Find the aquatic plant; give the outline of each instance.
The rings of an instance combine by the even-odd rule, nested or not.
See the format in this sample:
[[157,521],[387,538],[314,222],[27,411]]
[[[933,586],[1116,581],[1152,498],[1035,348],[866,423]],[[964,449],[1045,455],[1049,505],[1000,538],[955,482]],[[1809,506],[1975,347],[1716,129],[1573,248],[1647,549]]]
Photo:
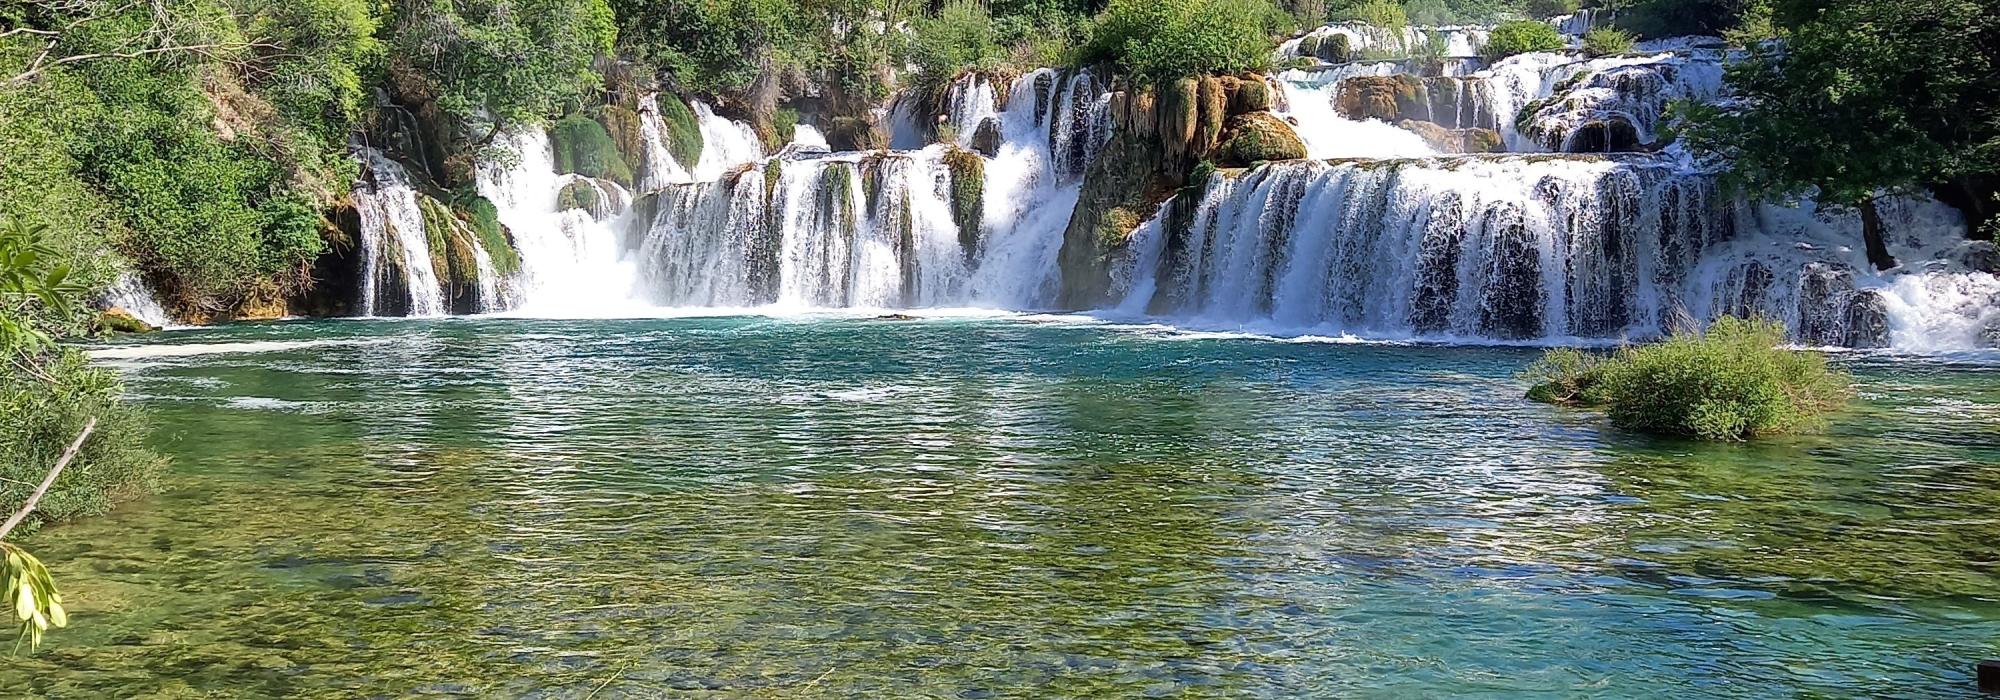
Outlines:
[[1680,331],[1660,343],[1623,347],[1610,356],[1593,356],[1574,349],[1550,350],[1523,374],[1536,382],[1527,397],[1544,403],[1604,409],[1615,425],[1636,431],[1719,440],[1738,440],[1763,435],[1816,428],[1827,414],[1842,407],[1852,395],[1849,376],[1828,366],[1821,353],[1782,347],[1786,337],[1783,325],[1773,321],[1724,317],[1703,331]]

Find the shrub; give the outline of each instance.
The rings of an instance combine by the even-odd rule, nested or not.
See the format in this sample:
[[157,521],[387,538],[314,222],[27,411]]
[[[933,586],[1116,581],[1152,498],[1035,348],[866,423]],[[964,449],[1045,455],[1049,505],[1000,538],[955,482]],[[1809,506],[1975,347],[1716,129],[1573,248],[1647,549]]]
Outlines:
[[996,41],[994,23],[983,4],[965,0],[953,0],[942,7],[935,17],[920,20],[915,24],[910,49],[910,61],[919,67],[918,79],[922,85],[933,88],[949,81],[962,71],[988,70],[998,66],[1005,53]]
[[776,110],[773,114],[773,130],[777,138],[777,145],[789,144],[794,140],[799,117],[798,111],[794,108],[787,107]]
[[1575,14],[1579,8],[1579,0],[1528,0],[1524,9],[1531,18],[1544,19],[1557,16]]
[[1491,31],[1487,42],[1481,50],[1482,56],[1491,63],[1517,54],[1541,51],[1557,51],[1566,47],[1566,42],[1556,28],[1544,22],[1525,20],[1518,20],[1500,24]]
[[1565,405],[1604,408],[1614,424],[1630,430],[1715,440],[1731,440],[1815,428],[1827,413],[1838,409],[1851,397],[1850,380],[1844,373],[1828,368],[1823,354],[1784,348],[1785,328],[1777,322],[1724,317],[1702,332],[1679,332],[1657,344],[1624,347],[1609,357],[1594,357],[1572,349],[1550,350],[1523,374],[1535,382],[1528,395],[1532,400]]
[[1093,24],[1083,57],[1087,61],[1111,61],[1140,82],[1156,84],[1196,75],[1261,70],[1270,67],[1270,33],[1287,25],[1290,17],[1267,0],[1116,0]]
[[1599,28],[1588,31],[1583,38],[1583,47],[1585,52],[1592,56],[1603,56],[1623,54],[1633,52],[1635,45],[1635,37],[1629,33],[1615,28]]

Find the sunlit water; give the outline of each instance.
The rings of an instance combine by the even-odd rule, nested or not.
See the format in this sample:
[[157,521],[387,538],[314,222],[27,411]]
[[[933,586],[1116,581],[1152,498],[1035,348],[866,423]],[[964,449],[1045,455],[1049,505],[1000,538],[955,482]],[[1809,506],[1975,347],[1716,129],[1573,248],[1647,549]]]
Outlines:
[[0,697],[165,697],[1211,697],[1964,697],[1975,661],[2000,653],[2000,373],[1990,366],[1860,358],[1864,402],[1820,436],[1705,446],[1620,434],[1593,416],[1525,402],[1517,373],[1533,350],[1279,342],[1035,318],[922,320],[724,317],[625,321],[453,320],[285,323],[175,332],[152,346],[103,353],[159,417],[158,445],[174,457],[171,492],[26,539],[66,587],[73,625],[0,673]]

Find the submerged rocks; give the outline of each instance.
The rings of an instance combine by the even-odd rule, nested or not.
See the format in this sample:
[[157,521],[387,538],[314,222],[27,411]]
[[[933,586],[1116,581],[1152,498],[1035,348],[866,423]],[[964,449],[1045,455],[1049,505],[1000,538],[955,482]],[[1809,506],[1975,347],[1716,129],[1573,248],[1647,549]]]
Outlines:
[[1225,128],[1225,139],[1214,155],[1215,162],[1222,167],[1245,167],[1258,162],[1306,158],[1307,153],[1304,144],[1289,124],[1266,111],[1233,116]]
[[1443,153],[1454,154],[1479,153],[1497,153],[1505,150],[1500,134],[1493,129],[1483,128],[1450,129],[1432,122],[1406,119],[1396,122],[1396,126],[1416,134],[1432,147]]

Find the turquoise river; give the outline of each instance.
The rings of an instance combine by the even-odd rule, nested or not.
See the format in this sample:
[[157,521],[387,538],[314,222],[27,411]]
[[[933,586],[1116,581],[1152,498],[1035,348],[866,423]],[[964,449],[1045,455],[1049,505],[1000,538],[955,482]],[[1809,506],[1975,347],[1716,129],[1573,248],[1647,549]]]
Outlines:
[[157,415],[156,445],[173,459],[168,492],[24,539],[64,584],[73,621],[0,674],[0,698],[386,697],[625,698],[1971,697],[1975,662],[2000,656],[2000,362],[1845,355],[1862,399],[1822,434],[1716,446],[1622,434],[1594,416],[1527,402],[1516,376],[1535,349],[1280,341],[1042,316],[957,316],[900,322],[852,316],[282,322],[181,331],[95,351]]

